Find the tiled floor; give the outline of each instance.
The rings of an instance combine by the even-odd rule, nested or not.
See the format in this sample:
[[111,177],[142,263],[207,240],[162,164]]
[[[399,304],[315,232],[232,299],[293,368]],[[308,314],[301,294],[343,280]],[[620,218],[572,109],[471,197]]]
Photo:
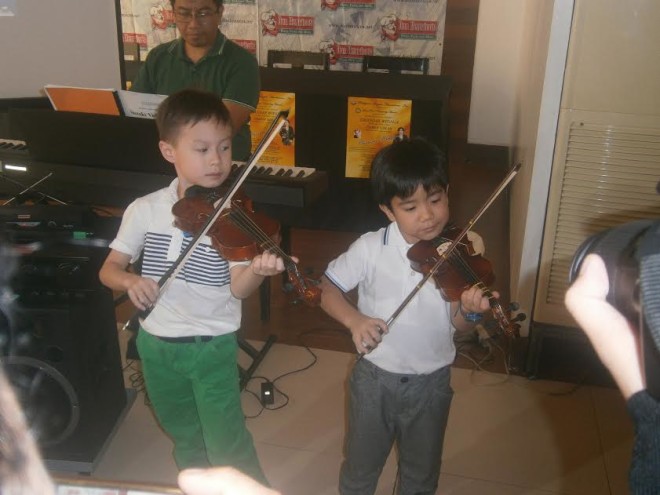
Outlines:
[[[523,377],[486,373],[454,368],[452,382],[455,393],[445,445],[439,493],[455,495],[535,495],[564,494],[587,495],[627,495],[626,478],[631,446],[632,428],[617,390],[547,381],[530,381]],[[288,405],[276,410],[263,410],[256,398],[247,392],[243,394],[244,408],[264,469],[272,484],[285,495],[336,494],[344,430],[345,382],[354,358],[350,353],[314,349],[318,361],[310,368],[277,380],[276,387],[289,396]],[[175,484],[177,472],[171,456],[171,443],[158,428],[140,392],[92,474],[92,478],[165,484]],[[285,373],[308,366],[314,357],[303,347],[275,343],[255,374],[272,380]],[[392,455],[383,472],[377,494],[391,494],[396,470]],[[257,392],[261,380],[254,378],[248,388]],[[282,394],[276,394],[276,407],[285,402]]]

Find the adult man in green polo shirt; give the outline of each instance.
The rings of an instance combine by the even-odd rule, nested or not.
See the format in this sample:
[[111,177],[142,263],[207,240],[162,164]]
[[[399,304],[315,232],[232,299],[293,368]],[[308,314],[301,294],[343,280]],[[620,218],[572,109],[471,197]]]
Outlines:
[[219,95],[229,110],[233,128],[232,159],[244,161],[249,157],[251,150],[251,139],[249,125],[250,114],[255,110],[258,102],[260,86],[258,64],[255,57],[246,50],[225,37],[218,28],[223,14],[223,0],[170,0],[173,8],[175,19],[181,38],[160,45],[151,50],[131,87],[132,91],[168,95],[186,87],[194,87],[211,91]]

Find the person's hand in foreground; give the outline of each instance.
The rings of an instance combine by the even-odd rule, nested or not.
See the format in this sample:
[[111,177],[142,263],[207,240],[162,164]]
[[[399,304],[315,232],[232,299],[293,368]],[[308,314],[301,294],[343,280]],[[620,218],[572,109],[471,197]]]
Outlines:
[[607,269],[601,257],[591,253],[584,259],[578,276],[567,292],[565,298],[566,307],[587,335],[600,359],[610,372],[626,399],[644,388],[640,350],[637,331],[619,311],[606,301],[609,285]]
[[178,484],[182,491],[187,495],[280,495],[279,492],[266,487],[234,468],[230,467],[216,467],[205,469],[187,469],[182,471],[178,477]]

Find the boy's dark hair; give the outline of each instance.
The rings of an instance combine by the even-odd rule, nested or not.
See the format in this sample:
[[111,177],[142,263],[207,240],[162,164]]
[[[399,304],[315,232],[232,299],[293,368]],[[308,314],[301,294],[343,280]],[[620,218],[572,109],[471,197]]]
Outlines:
[[177,92],[167,97],[158,108],[155,119],[161,141],[175,142],[182,127],[196,124],[201,121],[214,120],[222,124],[231,125],[230,115],[228,110],[222,101],[217,95],[207,91],[189,88]]
[[[214,0],[214,2],[219,9],[223,4],[223,0]],[[170,0],[170,1],[172,8],[174,8],[176,0]]]
[[446,159],[444,154],[437,146],[422,138],[415,137],[409,140],[394,143],[385,147],[377,153],[372,162],[370,178],[374,197],[378,204],[391,207],[391,202],[394,197],[407,198],[413,194],[420,184],[427,191],[439,186],[445,190],[448,184],[446,169]]

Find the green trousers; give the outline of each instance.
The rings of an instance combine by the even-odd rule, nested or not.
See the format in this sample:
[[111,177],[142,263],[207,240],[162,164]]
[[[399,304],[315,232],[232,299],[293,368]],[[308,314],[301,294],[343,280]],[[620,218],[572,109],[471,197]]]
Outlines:
[[179,468],[218,466],[227,465],[235,467],[262,483],[267,483],[259,463],[251,435],[247,429],[241,405],[237,357],[238,347],[235,333],[215,337],[207,342],[179,343],[165,342],[140,328],[137,341],[147,391],[157,418],[161,426],[174,442],[174,458]]

